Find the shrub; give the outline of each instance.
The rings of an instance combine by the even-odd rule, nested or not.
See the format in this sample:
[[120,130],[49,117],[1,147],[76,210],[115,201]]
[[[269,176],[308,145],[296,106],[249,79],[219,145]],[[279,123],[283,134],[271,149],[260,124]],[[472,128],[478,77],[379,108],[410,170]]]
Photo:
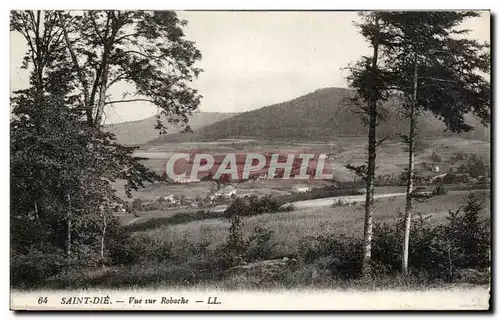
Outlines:
[[309,200],[332,197],[355,195],[360,195],[364,193],[359,190],[367,187],[364,182],[359,182],[353,181],[351,182],[339,182],[335,185],[319,188],[315,188],[310,191],[279,196],[274,198],[278,204],[283,204],[291,202],[306,200]]
[[[443,280],[452,281],[472,279],[471,281],[484,282],[489,264],[489,252],[490,244],[489,227],[485,220],[480,219],[480,213],[483,208],[481,201],[471,194],[467,200],[467,204],[455,211],[450,211],[447,222],[433,226],[428,223],[431,216],[425,217],[418,212],[413,219],[410,232],[409,271],[431,281]],[[302,263],[306,265],[314,264],[321,270],[329,270],[331,276],[345,278],[356,278],[360,273],[362,248],[361,241],[340,235],[321,236],[304,238],[299,244],[298,255]],[[402,212],[392,223],[375,223],[373,228],[372,251],[372,268],[374,277],[390,277],[400,272],[402,264],[402,251],[404,226]]]
[[148,255],[149,251],[155,244],[153,239],[144,235],[131,236],[125,232],[123,236],[122,241],[118,242],[114,242],[109,244],[110,248],[110,259],[112,265],[127,265],[137,263],[145,259]]
[[265,228],[255,227],[252,235],[247,239],[246,243],[247,247],[244,256],[245,261],[249,262],[268,259],[272,257],[273,249],[274,245],[270,241],[274,232],[269,230]]
[[140,198],[136,198],[132,201],[131,206],[134,211],[142,211],[143,209],[143,204],[141,199]]
[[440,184],[435,185],[433,192],[432,190],[432,195],[446,195],[447,193],[447,191],[445,189],[443,184],[442,183],[438,183]]
[[241,217],[250,216],[266,213],[273,212],[289,211],[292,209],[289,207],[281,208],[281,203],[276,199],[267,196],[260,198],[254,195],[247,198],[238,198],[234,200],[224,212],[224,217],[229,218],[234,217],[232,216],[237,215]]
[[279,209],[279,211],[284,212],[288,212],[293,211],[295,210],[295,206],[292,204],[286,204],[282,206]]
[[431,156],[431,160],[434,162],[441,162],[442,160],[440,156],[435,152],[433,152]]
[[476,269],[488,267],[490,262],[490,226],[487,220],[481,218],[480,216],[485,204],[472,193],[468,196],[466,205],[461,207],[456,211],[449,211],[448,223],[446,233],[452,239],[456,239],[455,244],[460,251],[464,253],[464,257],[459,261],[458,266],[465,268],[474,268]]
[[[442,224],[431,227],[427,222],[430,216],[424,218],[421,214],[417,215],[412,224],[411,229],[409,260],[409,267],[416,272],[423,272],[434,278],[439,278],[450,281],[459,279],[460,270],[469,269],[482,270],[489,267],[490,230],[487,222],[479,217],[483,204],[471,193],[467,200],[467,204],[455,211],[450,211],[447,223]],[[401,216],[393,223],[374,224],[372,248],[372,258],[375,265],[381,272],[398,272],[401,268],[403,233],[403,222]]]
[[488,174],[489,168],[487,164],[485,162],[483,158],[474,154],[471,154],[467,162],[467,170],[470,174],[470,176],[476,178],[480,176],[484,176]]
[[328,270],[331,275],[343,278],[353,278],[360,275],[361,267],[361,259],[362,249],[361,240],[340,235],[331,235],[325,236],[321,235],[316,237],[306,237],[299,242],[299,249],[297,255],[302,263],[307,264],[319,264],[320,269]]
[[166,225],[171,225],[185,223],[192,221],[208,219],[217,218],[221,218],[223,215],[223,213],[212,211],[198,210],[194,212],[188,212],[178,213],[168,217],[154,218],[145,221],[127,225],[124,229],[131,232],[142,231],[146,230],[153,229]]
[[345,198],[341,197],[341,198],[334,200],[334,201],[331,206],[331,207],[342,206],[349,205],[351,204],[347,198]]
[[28,253],[23,254],[16,251],[12,251],[10,264],[11,278],[11,284],[13,287],[26,288],[32,288],[42,285],[48,277],[55,275],[61,271],[62,271],[66,263],[65,254],[62,250],[55,248],[48,249],[43,251],[35,248],[31,248]]
[[228,211],[230,223],[229,232],[226,242],[216,249],[215,256],[217,270],[220,271],[245,263],[259,260],[268,259],[272,256],[272,249],[274,246],[270,242],[273,232],[264,228],[256,227],[251,235],[246,239],[243,234],[243,224],[242,217],[237,209],[242,205],[246,211],[248,208],[241,204],[245,202],[241,199],[235,199],[236,204],[233,209]]
[[216,249],[215,255],[216,257],[216,267],[218,271],[224,270],[231,267],[241,264],[243,261],[243,255],[247,248],[247,244],[243,236],[243,223],[241,217],[243,215],[249,215],[248,212],[250,208],[243,199],[237,198],[225,212],[225,216],[229,218],[230,222],[229,233],[226,242]]

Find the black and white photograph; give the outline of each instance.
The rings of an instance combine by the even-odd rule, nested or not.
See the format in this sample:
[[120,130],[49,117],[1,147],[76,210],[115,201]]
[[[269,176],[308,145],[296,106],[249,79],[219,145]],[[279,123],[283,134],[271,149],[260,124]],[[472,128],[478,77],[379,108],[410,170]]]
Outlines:
[[10,10],[10,111],[9,226],[10,310],[139,310],[143,311],[302,310],[344,311],[357,310],[491,310],[492,272],[492,167],[491,12],[487,10],[381,10],[377,11],[293,10]]

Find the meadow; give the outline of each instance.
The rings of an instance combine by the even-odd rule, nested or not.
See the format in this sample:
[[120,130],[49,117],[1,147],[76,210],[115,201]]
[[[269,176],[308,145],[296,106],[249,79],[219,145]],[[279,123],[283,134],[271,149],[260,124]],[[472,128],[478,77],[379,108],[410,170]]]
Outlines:
[[[280,270],[267,270],[262,267],[241,273],[229,273],[219,265],[221,256],[228,252],[224,247],[228,240],[230,221],[226,218],[214,218],[210,215],[203,217],[203,213],[195,214],[192,221],[175,221],[133,233],[129,242],[118,245],[134,255],[131,260],[123,264],[91,270],[75,270],[71,276],[71,284],[78,287],[131,288],[208,288],[220,290],[273,290],[283,288],[334,288],[338,290],[412,290],[449,287],[450,283],[440,278],[432,278],[425,274],[412,272],[408,276],[388,270],[369,279],[335,276],[330,269],[337,258],[341,260],[359,258],[359,248],[353,242],[362,238],[364,209],[362,203],[344,206],[318,207],[283,212],[265,213],[242,218],[243,238],[250,239],[260,227],[260,249],[265,251],[265,255],[250,261],[248,265],[260,264],[261,260],[282,261],[282,257],[296,257],[301,261],[296,265],[279,266]],[[420,218],[424,218],[428,226],[444,225],[447,221],[450,209],[454,211],[466,204],[469,191],[452,191],[445,195],[435,196],[425,201],[414,203],[415,212],[414,225],[418,224]],[[376,225],[384,222],[393,225],[404,206],[404,197],[378,199],[375,203],[374,221]],[[464,279],[454,285],[469,283],[484,285],[489,281],[489,272],[482,270],[466,269],[456,269]],[[377,227],[378,236],[383,242],[376,245],[375,256],[384,259],[390,255],[389,251],[398,252],[397,248],[384,246],[384,241],[394,241],[394,230]],[[490,191],[477,190],[470,192],[484,203],[480,218],[490,220]],[[50,288],[63,288],[68,281],[64,278],[54,278],[46,284]],[[302,257],[295,256],[303,249],[304,244],[310,246]],[[347,264],[347,272],[351,272],[352,265]],[[312,260],[307,251],[313,250]]]
[[[361,238],[363,233],[364,207],[362,203],[346,206],[324,207],[301,209],[288,212],[269,213],[248,217],[243,220],[245,234],[249,235],[255,227],[265,228],[274,232],[271,242],[275,245],[276,256],[286,255],[295,251],[300,240],[305,237],[329,234],[347,235]],[[182,224],[167,225],[146,231],[137,232],[137,235],[144,235],[166,243],[171,243],[173,247],[181,247],[185,242],[194,244],[209,243],[212,249],[222,243],[228,235],[229,222],[224,218],[193,221]],[[444,222],[449,210],[457,210],[466,200],[468,192],[458,192],[440,196],[436,196],[424,202],[414,202],[414,209],[416,213],[420,213],[425,217],[430,217],[428,221],[432,223]],[[405,197],[376,199],[375,204],[374,222],[390,222],[398,217],[398,212],[404,211]],[[489,191],[474,191],[473,193],[484,199],[486,208],[490,207]],[[485,209],[484,213],[489,216],[489,209]]]

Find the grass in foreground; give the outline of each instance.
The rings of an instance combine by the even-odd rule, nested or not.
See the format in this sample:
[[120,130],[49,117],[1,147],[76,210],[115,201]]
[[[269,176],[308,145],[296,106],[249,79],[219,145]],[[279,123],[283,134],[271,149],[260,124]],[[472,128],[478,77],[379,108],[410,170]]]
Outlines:
[[[274,231],[273,243],[278,254],[285,255],[293,252],[302,238],[310,236],[316,236],[322,234],[343,234],[355,237],[361,238],[363,232],[364,210],[363,204],[355,204],[350,206],[308,208],[289,212],[269,213],[244,218],[244,233],[248,235],[257,226]],[[222,243],[228,234],[229,222],[223,218],[194,221],[173,225],[166,225],[138,233],[166,243],[172,243],[173,247],[181,247],[186,243],[209,243],[212,248]],[[449,194],[432,198],[427,202],[415,202],[415,212],[420,212],[425,216],[432,215],[429,222],[434,223],[443,222],[448,214],[448,210],[456,210],[466,201],[466,194]],[[397,212],[404,209],[404,198],[384,198],[375,202],[375,208],[374,221],[379,222],[389,222],[397,217]],[[489,208],[489,192],[478,191],[473,193],[485,199],[486,208]],[[485,209],[485,214],[489,215],[489,209]]]

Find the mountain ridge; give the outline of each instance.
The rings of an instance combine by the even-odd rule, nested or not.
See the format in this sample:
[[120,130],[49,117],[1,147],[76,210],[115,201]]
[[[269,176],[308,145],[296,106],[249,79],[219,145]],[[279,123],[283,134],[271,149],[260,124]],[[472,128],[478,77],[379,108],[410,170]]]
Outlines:
[[[367,130],[355,109],[346,102],[356,93],[350,89],[329,87],[318,89],[312,92],[287,101],[244,112],[234,116],[200,128],[193,133],[187,134],[175,134],[159,137],[147,143],[149,145],[160,145],[167,142],[204,141],[232,138],[250,137],[262,139],[311,140],[327,140],[338,137],[348,137],[366,136]],[[466,122],[474,126],[474,131],[460,134],[446,133],[444,124],[429,112],[424,112],[418,119],[419,135],[425,137],[439,137],[460,136],[468,139],[489,140],[489,128],[482,126],[479,121],[470,115],[466,115]],[[379,138],[395,138],[402,134],[407,134],[408,122],[401,113],[394,107],[395,101],[391,101],[385,104],[385,120],[381,121],[377,131]]]
[[[156,138],[163,136],[159,134],[158,130],[154,129],[156,122],[156,116],[145,118],[145,119],[109,124],[104,125],[104,130],[115,134],[115,135],[119,143],[126,145],[141,145]],[[238,114],[238,113],[206,112],[197,112],[189,117],[189,123],[192,129],[196,130],[204,126],[220,121]],[[179,127],[173,124],[167,123],[166,118],[162,116],[164,123],[167,125],[167,134],[173,134],[180,131]]]

